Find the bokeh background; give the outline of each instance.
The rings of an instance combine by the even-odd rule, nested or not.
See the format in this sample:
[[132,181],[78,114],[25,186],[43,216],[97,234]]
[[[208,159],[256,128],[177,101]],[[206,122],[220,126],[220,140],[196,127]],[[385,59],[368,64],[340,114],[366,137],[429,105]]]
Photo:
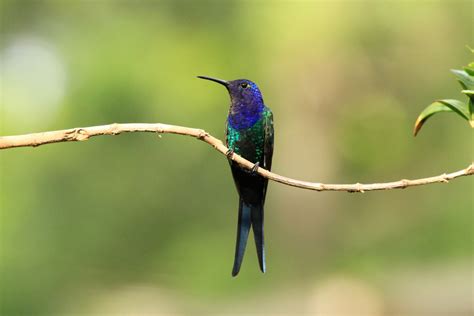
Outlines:
[[[268,271],[264,276],[258,270],[254,245],[250,238],[241,273],[236,279],[230,275],[234,252],[238,200],[226,159],[207,146],[186,136],[137,134],[95,138],[86,142],[7,150],[0,153],[0,247],[1,315],[347,315],[366,316],[473,315],[473,181],[469,178],[404,190],[356,194],[306,191],[271,183],[266,205],[266,242]],[[160,122],[201,128],[222,139],[229,100],[223,87],[194,78],[200,74],[228,79],[247,78],[257,82],[274,113],[276,133],[274,172],[296,178],[331,183],[378,182],[435,175],[464,168],[472,161],[473,137],[467,124],[454,114],[440,114],[429,120],[416,139],[411,134],[415,118],[423,108],[437,98],[462,98],[459,85],[449,71],[473,60],[465,45],[473,43],[473,1],[300,1],[0,1],[1,22],[0,55],[1,94],[0,135],[8,135],[119,122]]]

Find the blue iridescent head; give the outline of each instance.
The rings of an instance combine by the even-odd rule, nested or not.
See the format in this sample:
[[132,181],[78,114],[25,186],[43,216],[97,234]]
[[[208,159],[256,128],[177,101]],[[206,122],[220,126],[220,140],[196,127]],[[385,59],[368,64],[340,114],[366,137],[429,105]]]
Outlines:
[[216,82],[225,86],[227,89],[231,98],[232,103],[246,104],[259,103],[263,104],[263,98],[261,93],[257,85],[253,82],[249,80],[245,79],[240,79],[229,81],[224,80],[205,76],[197,76],[199,78]]
[[229,81],[203,76],[197,76],[199,78],[216,82],[225,86],[229,93],[231,100],[231,104],[229,114],[229,122],[232,127],[241,129],[242,128],[247,128],[251,126],[260,119],[265,106],[264,104],[262,95],[259,89],[255,83],[246,79],[240,79]]

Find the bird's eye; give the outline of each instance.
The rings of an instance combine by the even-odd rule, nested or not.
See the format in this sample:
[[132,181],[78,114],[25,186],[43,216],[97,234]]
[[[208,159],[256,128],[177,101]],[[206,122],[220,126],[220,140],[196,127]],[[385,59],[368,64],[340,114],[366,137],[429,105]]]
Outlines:
[[244,88],[244,89],[249,87],[249,84],[247,82],[243,82],[242,84],[241,82],[241,87]]

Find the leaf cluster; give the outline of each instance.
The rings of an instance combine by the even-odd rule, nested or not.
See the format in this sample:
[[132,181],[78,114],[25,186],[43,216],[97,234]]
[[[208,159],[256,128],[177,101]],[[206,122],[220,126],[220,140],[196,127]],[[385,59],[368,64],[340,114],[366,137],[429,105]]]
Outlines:
[[[461,70],[455,69],[451,70],[462,87],[462,93],[468,97],[467,103],[454,99],[445,99],[437,100],[425,108],[420,114],[415,122],[414,131],[415,137],[428,118],[440,112],[453,112],[459,115],[460,117],[469,122],[470,126],[474,129],[474,62],[471,62]],[[474,53],[474,49],[470,51]]]

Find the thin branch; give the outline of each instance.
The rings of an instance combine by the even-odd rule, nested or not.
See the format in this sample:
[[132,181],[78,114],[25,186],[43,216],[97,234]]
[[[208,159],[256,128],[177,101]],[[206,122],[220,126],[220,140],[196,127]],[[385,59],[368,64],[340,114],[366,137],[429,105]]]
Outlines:
[[[228,152],[228,148],[218,139],[201,129],[156,123],[157,124],[133,123],[121,124],[113,123],[115,124],[78,128],[21,135],[0,137],[0,149],[6,149],[18,147],[34,147],[46,144],[61,142],[76,141],[85,141],[94,136],[107,135],[116,135],[127,132],[148,132],[162,134],[170,134],[187,135],[203,141],[212,146],[224,156]],[[281,176],[262,168],[258,168],[257,172],[262,176],[276,182],[291,186],[310,190],[321,191],[331,191],[364,192],[368,191],[398,189],[435,183],[446,183],[453,179],[464,176],[469,176],[474,174],[474,164],[472,163],[465,169],[448,174],[413,180],[409,180],[405,179],[398,181],[383,183],[363,184],[359,183],[353,184],[326,184],[314,182],[301,181]],[[243,167],[250,170],[255,164],[234,153],[231,159]]]

